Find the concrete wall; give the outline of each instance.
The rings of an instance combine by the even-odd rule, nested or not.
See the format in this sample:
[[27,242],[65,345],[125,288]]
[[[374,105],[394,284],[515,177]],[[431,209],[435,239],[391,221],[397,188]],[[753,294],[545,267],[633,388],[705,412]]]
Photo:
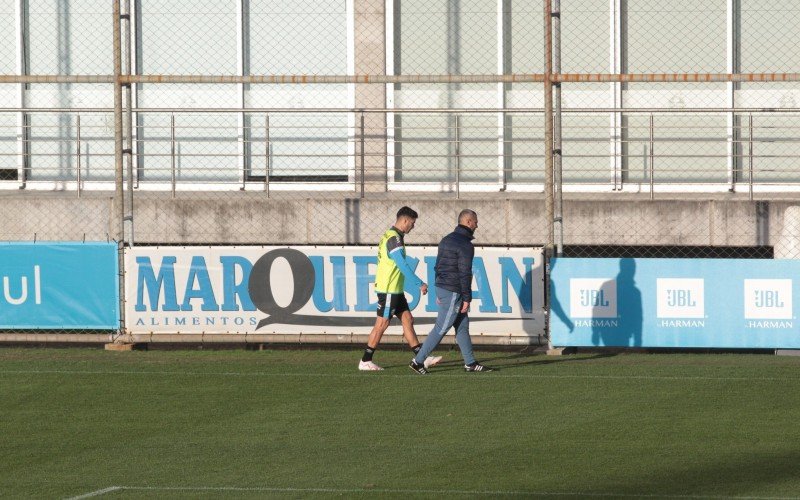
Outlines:
[[[544,201],[541,194],[513,195],[498,193],[475,194],[456,199],[453,195],[376,193],[361,199],[348,194],[336,196],[306,192],[268,198],[262,193],[227,192],[223,193],[180,193],[174,198],[168,193],[136,193],[134,201],[135,244],[299,244],[368,245],[376,243],[380,235],[393,221],[398,207],[407,204],[421,213],[416,228],[407,240],[411,245],[434,244],[455,226],[457,214],[463,207],[475,210],[480,214],[476,243],[483,245],[539,245],[545,243]],[[650,199],[623,195],[598,194],[564,200],[565,244],[596,245],[672,245],[739,246],[774,245],[780,241],[791,253],[795,239],[800,241],[800,200],[788,199],[754,202],[734,196],[717,196],[712,199]],[[58,193],[22,191],[3,195],[0,222],[0,240],[106,240],[113,237],[114,221],[119,217],[110,193],[87,195],[79,198]]]

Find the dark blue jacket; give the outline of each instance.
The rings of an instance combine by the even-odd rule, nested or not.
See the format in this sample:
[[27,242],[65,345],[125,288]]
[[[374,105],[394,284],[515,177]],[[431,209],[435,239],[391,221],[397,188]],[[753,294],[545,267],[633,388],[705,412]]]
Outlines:
[[435,268],[435,286],[454,292],[460,293],[464,302],[472,302],[472,263],[474,255],[474,247],[471,241],[473,237],[472,232],[467,226],[458,225],[453,232],[444,237],[439,244]]

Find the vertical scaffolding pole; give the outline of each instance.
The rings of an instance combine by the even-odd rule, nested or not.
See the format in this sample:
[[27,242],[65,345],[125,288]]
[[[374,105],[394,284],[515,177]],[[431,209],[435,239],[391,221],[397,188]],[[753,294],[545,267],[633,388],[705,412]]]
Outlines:
[[[28,173],[26,168],[29,164],[28,155],[29,151],[28,142],[30,136],[27,125],[29,123],[25,113],[21,111],[16,114],[16,131],[18,138],[16,142],[17,160],[17,178],[20,190],[25,188]],[[15,39],[17,49],[15,53],[16,63],[16,74],[21,76],[28,73],[25,54],[26,50],[26,38],[24,32],[26,3],[22,0],[18,0],[14,2],[15,8]],[[17,83],[16,104],[21,109],[25,108],[26,83]]]
[[[132,106],[132,84],[126,82],[124,100],[124,138],[125,146],[123,150],[127,179],[126,186],[127,194],[123,219],[125,239],[128,246],[133,247],[134,243],[133,186],[134,180]],[[132,21],[131,16],[130,0],[123,0],[123,12],[121,17],[125,24],[122,51],[125,55],[124,75],[132,75],[131,25]]]
[[551,0],[544,0],[544,7],[545,26],[544,33],[544,102],[545,128],[544,132],[545,148],[545,183],[544,187],[546,216],[546,252],[548,256],[552,254],[554,242],[554,229],[553,225],[554,213],[553,186],[553,125],[552,72],[552,35]]
[[113,340],[119,340],[121,335],[125,333],[124,262],[124,230],[125,208],[123,186],[123,124],[122,101],[121,69],[122,65],[121,56],[120,0],[111,0],[113,5],[113,22],[114,102],[115,170],[115,193],[113,206],[118,210],[118,217],[111,215],[115,223],[115,232],[118,246],[119,292],[120,326],[117,334]]
[[[253,120],[245,113],[246,95],[249,86],[242,83],[237,83],[237,106],[243,111],[237,114],[238,141],[237,146],[239,153],[237,159],[242,191],[246,190],[248,181],[253,174],[254,166],[254,157],[252,149],[254,145]],[[249,31],[249,23],[248,0],[237,0],[236,5],[236,71],[238,75],[246,75],[249,71],[249,66],[246,60],[247,56],[247,39]]]
[[[741,132],[739,119],[734,111],[726,113],[727,139],[727,171],[729,188],[729,192],[735,192],[737,182],[742,176],[736,173],[741,166],[742,162],[739,158],[741,149],[740,142]],[[740,2],[736,0],[726,0],[726,72],[730,74],[739,72],[739,52],[738,47],[740,36],[736,33],[740,33],[739,18]],[[726,99],[728,107],[735,111],[736,103],[736,95],[740,85],[729,80],[726,84]]]
[[[624,73],[623,46],[625,24],[624,19],[627,0],[609,0],[609,74],[617,74]],[[623,162],[624,129],[621,112],[616,111],[609,114],[610,123],[609,166],[610,179],[613,185],[611,191],[618,191],[623,189],[623,174],[622,170]],[[619,110],[622,106],[623,84],[619,82],[609,83],[610,99],[613,108]]]
[[121,56],[120,0],[112,0],[113,8],[113,38],[114,86],[114,126],[115,148],[115,190],[114,205],[119,212],[119,217],[114,217],[115,223],[115,232],[117,240],[121,246],[124,240],[123,223],[125,215],[123,185],[123,127],[121,69],[122,65]]
[[[554,95],[553,142],[554,162],[553,166],[554,172],[553,176],[554,190],[554,225],[555,255],[560,256],[563,251],[563,216],[562,183],[562,143],[561,82],[556,82],[553,89]],[[553,73],[561,74],[561,41],[560,0],[553,0],[551,19],[553,29],[552,42],[553,50],[552,59]]]
[[545,303],[546,333],[548,352],[552,347],[550,334],[549,301],[549,280],[550,276],[549,265],[549,259],[553,255],[554,235],[553,165],[553,110],[552,87],[552,20],[551,16],[552,8],[551,0],[544,0],[544,64],[544,103],[545,125],[544,135],[545,149],[545,181],[544,185],[546,221],[546,242],[544,251],[545,271]]

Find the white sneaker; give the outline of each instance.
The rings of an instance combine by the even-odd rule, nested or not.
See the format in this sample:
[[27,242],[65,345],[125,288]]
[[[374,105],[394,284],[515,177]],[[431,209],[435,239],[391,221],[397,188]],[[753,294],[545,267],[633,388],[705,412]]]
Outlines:
[[359,364],[358,369],[361,371],[379,371],[384,369],[371,361],[360,361]]
[[433,366],[437,364],[442,360],[442,356],[430,356],[425,359],[423,364],[426,369],[428,369]]

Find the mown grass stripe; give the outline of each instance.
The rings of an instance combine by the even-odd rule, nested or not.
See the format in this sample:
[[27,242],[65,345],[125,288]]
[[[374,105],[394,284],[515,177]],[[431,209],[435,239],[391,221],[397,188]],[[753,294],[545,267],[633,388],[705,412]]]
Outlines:
[[[411,373],[406,374],[376,373],[343,373],[339,374],[298,372],[293,373],[245,372],[213,372],[191,371],[158,371],[74,370],[0,370],[0,375],[13,375],[36,374],[47,375],[51,374],[80,375],[164,375],[187,376],[274,377],[312,377],[329,378],[333,377],[348,378],[370,377],[393,378],[417,378],[421,376]],[[464,375],[466,374],[435,373],[426,378],[462,378],[466,377],[487,380],[501,378],[526,379],[597,379],[620,380],[691,380],[714,381],[759,381],[782,382],[800,382],[800,377],[737,377],[715,376],[682,376],[632,375],[559,375],[537,374],[503,374],[494,372],[490,374]]]
[[566,496],[600,498],[662,498],[685,499],[724,499],[747,500],[796,500],[800,497],[746,496],[688,495],[636,494],[589,492],[555,492],[500,490],[413,489],[359,488],[310,488],[288,487],[231,487],[195,486],[114,486],[73,497],[68,500],[75,500],[99,496],[119,490],[165,492],[174,491],[220,492],[309,493],[331,493],[338,494],[371,493],[402,494],[470,495],[503,496],[520,496],[561,497]]

